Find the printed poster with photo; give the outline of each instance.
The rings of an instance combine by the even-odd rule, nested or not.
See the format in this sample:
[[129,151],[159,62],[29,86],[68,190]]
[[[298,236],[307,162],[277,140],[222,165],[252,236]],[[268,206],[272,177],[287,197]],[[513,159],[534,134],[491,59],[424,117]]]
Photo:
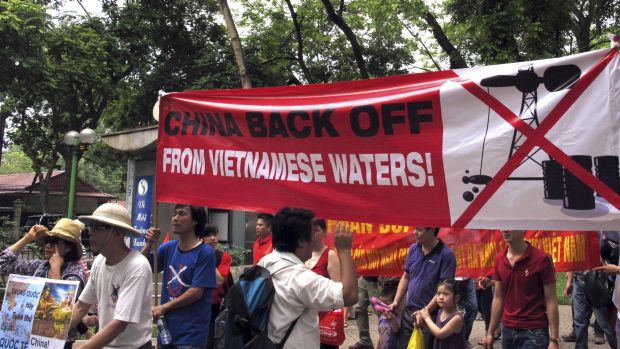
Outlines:
[[8,279],[6,291],[0,312],[0,349],[18,348],[16,349],[29,348],[63,349],[68,335],[72,312],[79,283],[75,281],[55,280],[28,276],[10,275]]

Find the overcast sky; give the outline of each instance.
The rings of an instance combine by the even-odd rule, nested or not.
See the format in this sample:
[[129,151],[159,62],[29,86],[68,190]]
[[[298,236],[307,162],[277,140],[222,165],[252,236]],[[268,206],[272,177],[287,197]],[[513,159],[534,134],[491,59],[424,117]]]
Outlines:
[[[101,13],[101,5],[99,0],[82,0],[82,4],[91,15],[97,15]],[[77,0],[68,0],[63,7],[62,12],[72,12],[83,17],[84,13]]]

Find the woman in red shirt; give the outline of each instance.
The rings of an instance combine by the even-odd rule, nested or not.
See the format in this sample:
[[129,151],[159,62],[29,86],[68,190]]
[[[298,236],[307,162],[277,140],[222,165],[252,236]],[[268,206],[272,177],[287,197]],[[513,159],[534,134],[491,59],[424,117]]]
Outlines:
[[[313,250],[311,258],[305,262],[306,266],[316,273],[334,281],[340,282],[340,264],[336,252],[328,248],[324,241],[325,241],[327,231],[325,219],[315,218],[312,221],[313,232],[311,241]],[[321,349],[326,349],[337,348],[337,347],[321,343]]]

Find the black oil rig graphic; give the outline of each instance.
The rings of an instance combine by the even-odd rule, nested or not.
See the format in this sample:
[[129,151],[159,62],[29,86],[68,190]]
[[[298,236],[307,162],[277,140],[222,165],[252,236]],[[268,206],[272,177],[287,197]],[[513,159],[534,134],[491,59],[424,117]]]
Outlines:
[[[548,92],[556,92],[571,88],[581,76],[581,69],[575,65],[564,65],[552,66],[546,69],[542,77],[538,76],[534,70],[533,65],[528,65],[518,70],[517,75],[496,75],[481,80],[480,84],[488,89],[500,87],[515,87],[522,95],[519,118],[535,130],[539,125],[537,106],[538,100],[538,89],[541,83]],[[540,160],[533,158],[542,148],[536,147],[518,166],[530,161],[535,163],[542,168],[542,177],[508,177],[507,180],[516,181],[542,181],[544,186],[544,199],[549,200],[562,200],[563,208],[571,210],[593,210],[596,206],[594,191],[551,157],[547,160]],[[620,193],[620,181],[619,160],[618,156],[608,155],[593,157],[589,155],[571,155],[572,159],[585,169],[591,173],[593,163],[596,177],[617,193]],[[464,192],[462,198],[470,203],[480,191],[480,186],[484,186],[492,180],[491,176],[483,174],[484,148],[490,120],[490,107],[487,116],[486,129],[482,147],[479,172],[471,175],[468,169],[462,179],[463,183],[472,187]],[[508,155],[509,160],[526,139],[515,127]]]

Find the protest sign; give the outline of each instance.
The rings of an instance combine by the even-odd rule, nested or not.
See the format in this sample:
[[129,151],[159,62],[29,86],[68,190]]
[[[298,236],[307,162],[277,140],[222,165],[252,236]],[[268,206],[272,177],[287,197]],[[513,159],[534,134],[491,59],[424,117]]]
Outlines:
[[157,158],[157,201],[183,202],[220,208],[273,212],[284,205],[309,208],[322,217],[335,217],[355,221],[383,221],[397,224],[447,227],[580,230],[613,229],[620,223],[620,191],[618,131],[620,127],[620,73],[618,49],[614,48],[554,59],[327,84],[265,88],[170,93],[161,98]]
[[30,348],[63,349],[68,335],[72,312],[79,283],[75,281],[56,280],[13,274],[9,276],[0,314],[0,349],[21,349]]
[[138,230],[143,236],[130,238],[130,247],[139,251],[144,247],[146,243],[144,235],[151,225],[151,207],[153,192],[153,176],[138,176],[135,178],[132,213],[132,226]]
[[[411,244],[415,243],[414,227],[362,222],[342,221],[349,226],[354,234],[352,254],[359,275],[372,276],[402,276],[405,260]],[[526,232],[525,237],[532,245],[545,251],[553,258],[556,272],[587,270],[600,265],[598,232],[550,231],[531,230]],[[440,229],[439,238],[450,247],[456,257],[457,267],[456,276],[465,277],[476,277],[492,274],[495,256],[507,247],[499,230],[476,230]],[[327,230],[332,233],[334,226],[340,221],[329,219],[327,223]],[[330,246],[333,241],[331,237],[326,240]]]

